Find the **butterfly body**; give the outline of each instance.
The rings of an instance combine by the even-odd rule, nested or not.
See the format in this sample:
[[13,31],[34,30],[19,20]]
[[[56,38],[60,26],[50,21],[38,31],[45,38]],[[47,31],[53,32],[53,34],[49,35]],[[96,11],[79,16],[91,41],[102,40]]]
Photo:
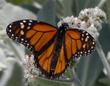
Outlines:
[[18,20],[20,21],[16,21],[8,25],[6,30],[9,37],[10,38],[17,41],[27,47],[32,51],[34,55],[35,63],[36,63],[38,68],[48,77],[54,77],[52,78],[58,77],[64,72],[68,65],[72,60],[73,59],[77,59],[79,56],[86,55],[90,54],[94,49],[95,45],[95,41],[93,37],[87,32],[83,30],[75,28],[69,28],[68,24],[66,23],[62,24],[59,28],[49,24],[43,22],[39,22],[34,20]]
[[[60,53],[62,45],[63,43],[64,45],[64,41],[65,39],[64,38],[66,30],[68,27],[67,28],[64,24],[64,26],[59,27],[57,34],[57,37],[56,35],[54,42],[56,39],[55,49],[54,47],[53,55],[52,59],[53,58],[51,61],[51,67],[50,72],[51,70],[50,74],[51,73],[50,75],[53,77],[56,77],[54,75],[54,71],[57,63],[58,61],[58,57]],[[66,61],[66,58],[63,59]],[[66,64],[68,64],[67,61]]]

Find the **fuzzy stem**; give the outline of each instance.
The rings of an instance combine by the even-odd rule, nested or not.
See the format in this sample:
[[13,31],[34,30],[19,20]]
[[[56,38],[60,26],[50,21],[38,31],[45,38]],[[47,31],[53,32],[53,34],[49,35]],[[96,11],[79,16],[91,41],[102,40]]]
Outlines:
[[1,78],[0,82],[0,86],[6,86],[7,83],[11,76],[13,70],[13,66],[15,65],[10,64],[9,66],[8,64],[8,69],[4,71],[4,72]]
[[16,56],[17,61],[21,63],[23,55],[25,55],[23,51],[23,48],[21,51],[19,47],[18,49],[15,44],[9,40],[8,39],[5,41],[8,41],[8,44],[12,49]]
[[97,7],[102,8],[102,7],[107,0],[101,0],[99,4],[98,3]]
[[[110,66],[108,62],[102,49],[101,46],[100,42],[99,42],[97,38],[97,45],[96,49],[101,59],[103,64],[107,71],[108,77],[110,80]],[[107,0],[101,0],[99,4],[98,3],[97,7],[102,8],[102,7]]]
[[69,81],[73,82],[74,80],[74,83],[72,83],[72,86],[75,86],[73,85],[78,86],[82,86],[81,82],[78,77],[73,67],[72,69],[74,77]]
[[103,51],[101,46],[98,40],[95,42],[97,42],[97,46],[96,49],[98,53],[103,64],[107,71],[108,77],[110,80],[110,67],[108,62]]

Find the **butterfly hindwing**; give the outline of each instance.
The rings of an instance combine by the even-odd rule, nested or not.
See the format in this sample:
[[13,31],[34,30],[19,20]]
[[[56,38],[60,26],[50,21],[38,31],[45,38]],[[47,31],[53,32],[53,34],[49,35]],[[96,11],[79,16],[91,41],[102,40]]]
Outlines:
[[36,57],[35,56],[35,60],[38,66],[47,77],[56,77],[61,75],[65,70],[67,66],[65,59],[66,58],[64,54],[64,46],[63,44],[60,50],[58,58],[57,56],[58,59],[56,64],[54,68],[53,69],[52,64],[55,64],[51,62],[53,61],[51,60],[55,60],[56,58],[57,57],[53,56],[54,54],[54,50],[56,42],[53,43],[40,55]]
[[58,59],[54,72],[55,76],[60,76],[65,70],[68,64],[66,62],[66,58],[64,49],[64,45],[62,43],[61,49],[59,54]]

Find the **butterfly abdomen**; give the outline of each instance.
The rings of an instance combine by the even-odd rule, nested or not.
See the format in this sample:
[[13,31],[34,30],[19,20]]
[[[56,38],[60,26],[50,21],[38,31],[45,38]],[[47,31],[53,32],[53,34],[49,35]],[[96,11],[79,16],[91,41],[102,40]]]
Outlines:
[[57,39],[55,48],[53,54],[53,56],[51,62],[51,71],[53,78],[54,76],[54,72],[56,65],[58,61],[58,59],[61,49],[64,39],[65,32],[65,28],[60,28],[58,31],[57,35],[55,39],[56,41]]

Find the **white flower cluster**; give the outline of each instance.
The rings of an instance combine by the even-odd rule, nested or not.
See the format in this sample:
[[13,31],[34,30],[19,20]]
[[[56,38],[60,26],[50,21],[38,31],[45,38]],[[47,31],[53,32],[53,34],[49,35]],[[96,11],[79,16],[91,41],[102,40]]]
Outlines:
[[72,17],[67,17],[58,22],[58,27],[60,27],[63,23],[67,23],[69,26],[69,28],[72,28],[83,29],[87,31],[94,37],[100,36],[99,35],[98,31],[100,31],[102,27],[101,23],[102,24],[106,19],[106,15],[105,12],[100,9],[97,7],[95,8],[91,8],[85,9],[80,12],[78,17],[70,16]]
[[27,78],[29,82],[30,81],[36,77],[38,74],[39,76],[39,71],[35,66],[34,64],[35,60],[34,62],[34,57],[35,56],[31,55],[32,56],[26,55],[23,61],[24,71],[24,76],[26,80]]
[[[95,8],[90,8],[82,10],[79,14],[78,18],[82,20],[82,21],[86,21],[84,22],[91,24],[89,26],[93,24],[99,31],[101,28],[101,23],[104,23],[102,22],[106,20],[106,16],[105,12],[100,9],[97,7]],[[98,29],[98,27],[99,27],[99,28]]]

